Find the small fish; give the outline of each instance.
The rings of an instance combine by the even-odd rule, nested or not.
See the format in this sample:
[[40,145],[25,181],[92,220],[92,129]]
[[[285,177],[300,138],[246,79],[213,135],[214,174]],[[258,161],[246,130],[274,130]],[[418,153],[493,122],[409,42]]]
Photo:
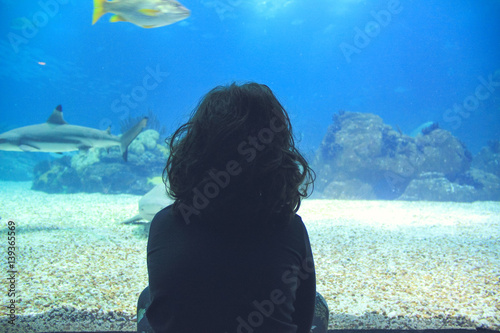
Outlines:
[[128,21],[144,28],[152,28],[159,27],[175,23],[190,16],[190,11],[182,5],[177,0],[114,0],[110,1],[104,0],[94,0],[93,25],[97,22],[101,16],[107,13],[111,13],[115,14],[110,18],[110,22]]
[[424,134],[423,131],[424,130],[429,127],[433,126],[434,122],[432,121],[428,121],[418,126],[418,127],[411,131],[411,132],[409,136],[415,138]]

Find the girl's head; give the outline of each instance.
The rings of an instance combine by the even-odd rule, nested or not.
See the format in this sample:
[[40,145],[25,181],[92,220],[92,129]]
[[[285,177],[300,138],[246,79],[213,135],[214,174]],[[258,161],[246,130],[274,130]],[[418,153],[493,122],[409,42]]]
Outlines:
[[240,85],[233,84],[226,86],[218,86],[203,97],[188,122],[180,127],[169,140],[170,154],[163,174],[168,193],[175,199],[174,209],[188,223],[193,219],[199,219],[215,224],[236,226],[251,223],[270,227],[286,224],[299,208],[301,199],[307,195],[308,186],[313,183],[314,175],[307,162],[295,147],[291,124],[287,113],[267,85],[252,83]]

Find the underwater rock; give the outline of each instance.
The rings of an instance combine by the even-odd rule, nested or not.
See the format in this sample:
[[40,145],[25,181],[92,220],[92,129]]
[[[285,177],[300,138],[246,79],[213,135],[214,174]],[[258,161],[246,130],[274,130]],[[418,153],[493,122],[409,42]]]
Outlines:
[[84,169],[79,175],[81,179],[85,179],[82,183],[81,190],[84,192],[97,192],[109,194],[127,193],[134,194],[141,194],[151,190],[151,185],[147,183],[147,179],[143,177],[139,177],[134,170],[134,166],[123,163],[99,163],[90,168]]
[[333,181],[327,186],[323,192],[324,196],[328,198],[333,198],[345,200],[372,200],[377,198],[371,185],[367,184],[355,179],[351,180],[341,181]]
[[443,173],[431,172],[427,173],[423,173],[417,178],[411,181],[404,193],[400,198],[402,200],[418,200],[441,201],[460,201],[464,202],[481,201],[500,201],[500,178],[492,174],[473,168],[462,174],[453,182],[446,178]]
[[483,147],[480,151],[474,158],[472,162],[472,167],[479,169],[492,174],[500,178],[500,141],[496,140],[492,140],[488,142],[488,147]]
[[443,173],[435,172],[426,172],[421,174],[415,179],[411,180],[402,196],[398,199],[403,200],[450,201],[471,202],[476,200],[477,196],[477,191],[472,185],[459,185],[448,180]]
[[[389,196],[394,197],[391,187],[387,180],[387,173],[393,174],[406,178],[417,172],[413,166],[414,160],[418,160],[418,151],[413,138],[401,134],[394,130],[388,125],[384,124],[381,118],[377,115],[351,112],[343,112],[334,116],[334,124],[330,125],[321,145],[315,161],[317,176],[317,189],[321,191],[333,181],[343,181],[355,179],[374,188],[386,188],[391,194],[383,193],[384,190],[374,192],[382,192],[376,197],[385,199]],[[371,199],[371,195],[365,199]]]
[[314,186],[315,190],[313,191],[312,195],[322,197],[320,198],[325,198],[322,193],[325,188],[332,182],[335,176],[335,172],[332,169],[331,165],[325,164],[319,165],[318,160],[318,156],[313,164],[313,168],[316,174],[316,178],[314,182]]
[[344,178],[349,179],[356,178],[365,181],[367,173],[375,159],[381,155],[383,143],[382,140],[382,132],[384,125],[381,118],[375,115],[349,112],[342,112],[334,117],[334,123],[330,125],[320,147],[318,159],[321,163],[330,165],[331,170],[336,174],[336,178]]
[[79,151],[79,153],[71,157],[71,167],[77,171],[78,172],[82,171],[81,170],[86,168],[95,163],[99,162],[100,158],[100,154],[103,149],[91,149],[87,151]]
[[[373,195],[378,199],[390,200],[396,199],[402,195],[412,180],[418,178],[421,173],[434,172],[442,173],[446,179],[454,180],[469,169],[472,158],[470,153],[461,141],[452,136],[450,132],[443,130],[436,124],[415,138],[405,135],[384,123],[378,115],[343,111],[333,116],[334,123],[330,125],[318,151],[313,165],[317,174],[316,189],[320,191],[325,191],[324,195],[328,197],[327,189],[332,198],[340,198],[351,185],[357,184],[362,187],[369,185],[372,191],[362,191],[354,192],[349,188],[348,193],[361,193],[367,197],[356,197],[361,199],[373,199]],[[337,190],[331,187],[340,186]]]
[[470,176],[474,185],[477,190],[477,196],[476,200],[489,201],[500,201],[500,177],[492,173],[489,173],[479,169],[473,168],[468,172],[466,174],[466,176]]
[[79,192],[75,189],[81,186],[81,181],[76,170],[71,167],[71,156],[65,156],[61,158],[53,161],[44,161],[37,164],[34,169],[34,177],[32,185],[32,189],[42,191],[49,193],[72,193]]
[[[91,149],[87,152],[81,152],[76,155],[63,157],[50,162],[39,163],[34,169],[35,176],[32,188],[50,193],[65,193],[86,192],[91,193],[96,192],[114,194],[125,193],[143,195],[154,187],[147,179],[160,176],[165,166],[168,151],[166,146],[158,143],[159,135],[155,130],[147,130],[139,135],[129,146],[128,162],[122,161],[121,152],[117,147],[113,147],[108,150],[104,149]],[[135,149],[131,149],[135,145]]]
[[426,135],[418,136],[415,141],[418,148],[422,155],[422,159],[419,164],[419,172],[438,172],[443,173],[448,179],[455,179],[459,174],[463,173],[469,169],[472,161],[472,156],[463,143],[446,130],[436,129]]

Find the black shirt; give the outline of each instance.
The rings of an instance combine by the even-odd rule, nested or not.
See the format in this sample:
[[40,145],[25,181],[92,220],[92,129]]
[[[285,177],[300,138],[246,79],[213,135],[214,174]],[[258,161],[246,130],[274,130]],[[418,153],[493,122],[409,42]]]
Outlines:
[[309,333],[314,313],[315,295],[315,274],[312,253],[306,229],[300,217],[296,215],[287,226],[269,235],[257,237],[218,232],[199,221],[187,224],[173,212],[171,205],[158,213],[151,223],[148,245],[148,264],[149,284],[152,302],[147,311],[146,315],[155,332],[192,333]]

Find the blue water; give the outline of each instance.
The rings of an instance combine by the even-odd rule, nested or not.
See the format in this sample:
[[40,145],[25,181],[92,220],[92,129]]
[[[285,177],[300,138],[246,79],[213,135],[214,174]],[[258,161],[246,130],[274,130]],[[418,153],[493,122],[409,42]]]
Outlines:
[[[109,13],[92,26],[93,1],[63,0],[42,25],[26,37],[15,25],[16,20],[24,17],[32,21],[43,16],[45,2],[2,0],[1,5],[0,36],[1,122],[4,129],[44,122],[55,106],[61,103],[68,123],[104,129],[110,124],[113,133],[120,134],[120,117],[141,115],[152,109],[170,133],[185,120],[202,95],[215,86],[232,82],[256,81],[270,85],[289,112],[303,151],[310,155],[317,149],[335,112],[343,110],[378,114],[387,123],[409,133],[423,122],[435,121],[461,139],[474,154],[489,141],[500,137],[500,86],[492,87],[490,91],[482,90],[487,96],[465,114],[450,111],[456,103],[461,109],[468,96],[474,96],[477,87],[500,68],[500,0],[429,1],[293,0],[181,0],[192,13],[186,20],[162,28],[144,29],[127,22],[109,23]],[[143,80],[151,70],[162,73],[157,86],[127,105],[121,99],[143,85]],[[376,13],[386,12],[391,8],[396,10],[378,26],[371,24]],[[358,40],[358,51],[347,56],[341,45],[355,47]],[[361,29],[373,35],[361,41],[355,37]]]

